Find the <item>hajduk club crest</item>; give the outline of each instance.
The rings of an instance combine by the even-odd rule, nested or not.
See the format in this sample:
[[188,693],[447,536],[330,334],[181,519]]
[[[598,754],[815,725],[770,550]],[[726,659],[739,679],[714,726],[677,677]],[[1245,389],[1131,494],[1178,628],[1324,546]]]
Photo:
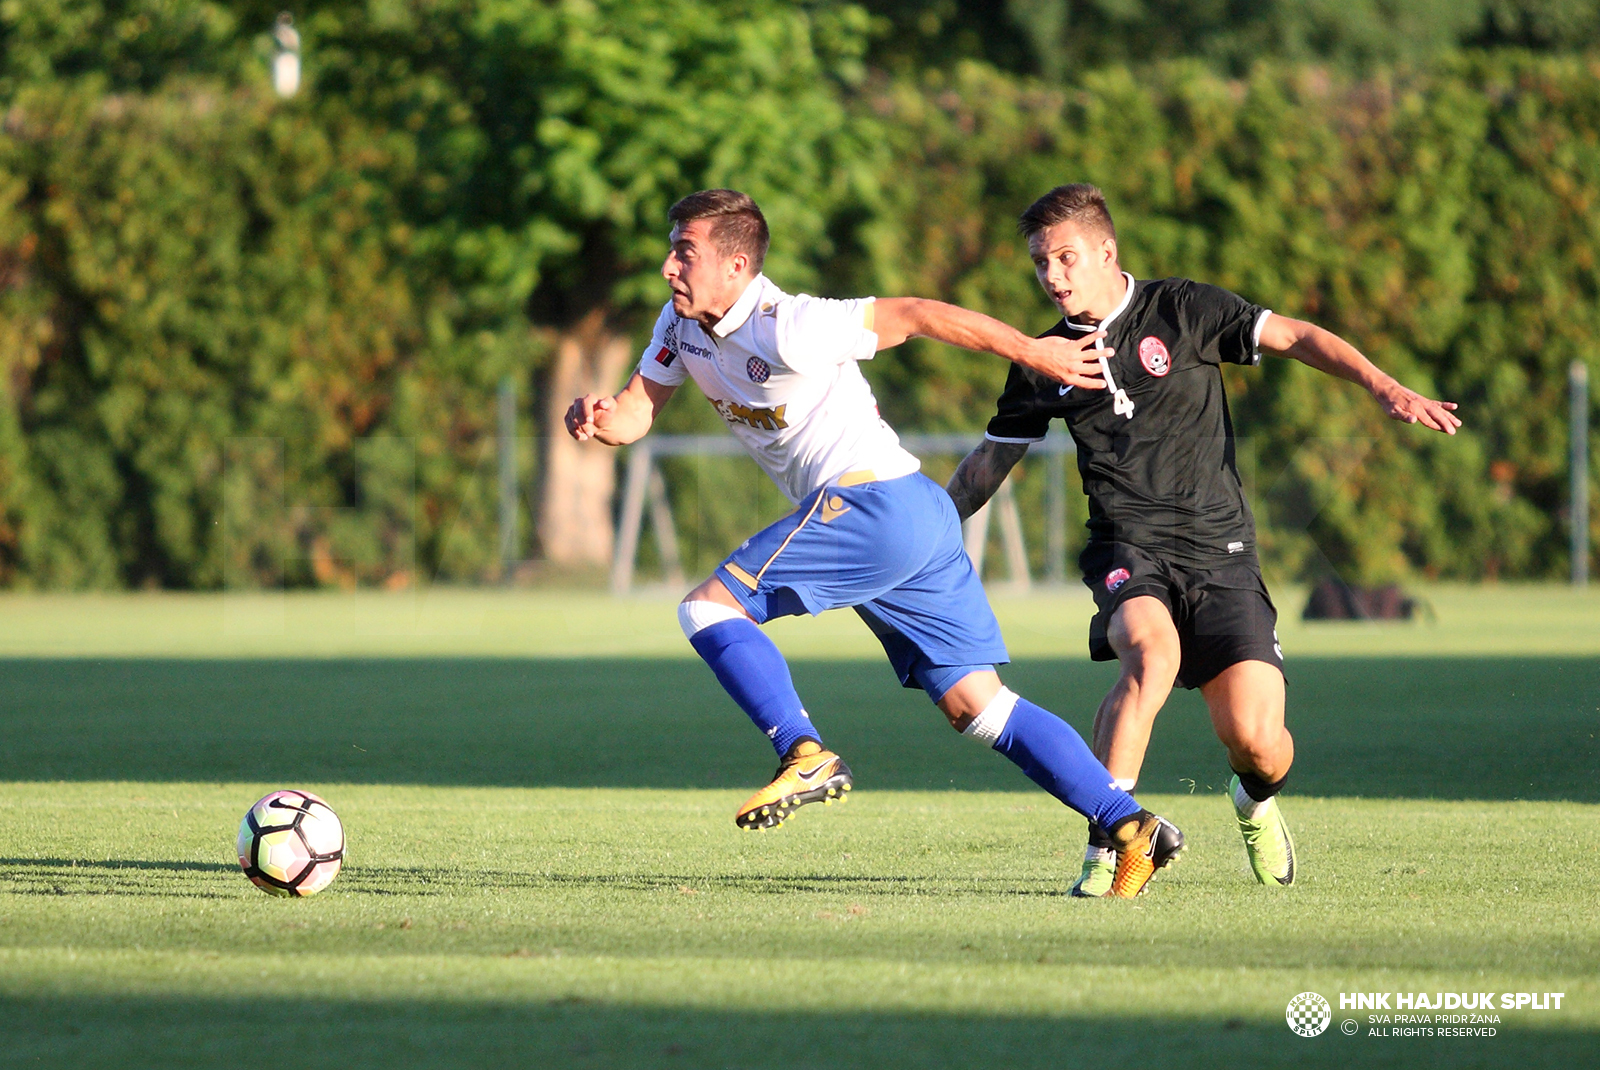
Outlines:
[[1142,365],[1149,374],[1156,377],[1163,377],[1171,370],[1170,355],[1163,342],[1155,336],[1147,336],[1139,342],[1139,355]]
[[770,376],[770,365],[759,356],[753,356],[748,359],[746,367],[748,377],[753,382],[758,384],[766,382]]

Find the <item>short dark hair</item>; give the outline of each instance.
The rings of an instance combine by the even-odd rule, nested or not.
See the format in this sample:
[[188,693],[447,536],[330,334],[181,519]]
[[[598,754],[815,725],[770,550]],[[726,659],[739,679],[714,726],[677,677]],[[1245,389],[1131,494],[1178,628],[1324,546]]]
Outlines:
[[1085,231],[1116,239],[1116,231],[1103,193],[1094,185],[1086,183],[1073,183],[1056,187],[1039,198],[1022,213],[1019,220],[1019,230],[1023,237],[1030,238],[1046,229],[1065,222],[1073,222]]
[[742,253],[748,255],[755,271],[761,271],[770,241],[770,232],[764,216],[754,200],[744,193],[727,189],[710,189],[693,193],[679,200],[669,209],[668,218],[672,223],[682,225],[698,219],[713,219],[710,235],[713,244],[725,258]]

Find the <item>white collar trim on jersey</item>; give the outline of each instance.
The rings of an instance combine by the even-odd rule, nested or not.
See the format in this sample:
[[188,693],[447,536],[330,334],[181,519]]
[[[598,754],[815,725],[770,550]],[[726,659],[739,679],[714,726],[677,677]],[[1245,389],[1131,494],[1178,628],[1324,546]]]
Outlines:
[[749,284],[741,296],[722,318],[713,326],[713,331],[718,338],[725,338],[744,324],[753,312],[767,283],[764,275],[758,274]]
[[1069,328],[1080,331],[1087,332],[1107,329],[1128,307],[1133,297],[1135,288],[1135,279],[1128,273],[1124,271],[1123,276],[1126,282],[1126,289],[1123,298],[1112,312],[1103,320],[1096,324],[1079,324],[1066,319],[1064,320]]

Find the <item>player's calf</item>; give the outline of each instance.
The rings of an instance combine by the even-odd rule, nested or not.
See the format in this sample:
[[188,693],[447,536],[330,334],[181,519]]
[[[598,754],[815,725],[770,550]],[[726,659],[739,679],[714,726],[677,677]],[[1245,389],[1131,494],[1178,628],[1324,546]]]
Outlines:
[[[1059,717],[1002,687],[991,671],[984,674],[980,695],[995,689],[986,706],[963,728],[963,734],[993,747],[1019,766],[1036,784],[1105,830],[1118,856],[1107,895],[1131,897],[1142,892],[1156,871],[1170,865],[1184,848],[1183,837],[1174,825],[1142,809],[1096,758],[1073,728]],[[941,699],[940,705],[955,724],[954,703]],[[975,672],[966,680],[974,690],[980,685]]]

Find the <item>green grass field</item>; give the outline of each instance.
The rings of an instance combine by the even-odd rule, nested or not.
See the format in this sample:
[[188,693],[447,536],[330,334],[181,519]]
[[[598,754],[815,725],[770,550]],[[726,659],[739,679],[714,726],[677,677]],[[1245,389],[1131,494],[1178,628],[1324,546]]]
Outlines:
[[[1081,820],[1030,786],[1008,762],[951,734],[920,694],[899,689],[861,625],[843,613],[776,627],[813,716],[858,774],[849,806],[809,808],[776,834],[743,834],[732,825],[733,807],[771,772],[772,752],[686,649],[668,599],[498,592],[379,596],[4,598],[0,620],[0,1066],[895,1067],[1217,1066],[1590,1066],[1600,1054],[1600,597],[1547,588],[1431,589],[1431,623],[1283,627],[1299,756],[1286,806],[1303,858],[1303,885],[1276,893],[1252,884],[1221,788],[1228,772],[1197,697],[1178,694],[1159,721],[1139,795],[1185,827],[1192,849],[1137,902],[1075,901],[1065,895],[1081,854]],[[349,863],[330,890],[308,901],[271,900],[247,884],[231,855],[238,818],[260,793],[289,785],[324,793],[348,825]],[[1085,728],[1113,670],[1083,657],[1086,597],[1047,594],[998,602],[1015,657],[1007,682]],[[1565,992],[1560,1011],[1500,1010],[1495,1037],[1368,1037],[1367,1012],[1338,1012],[1338,992]],[[1306,989],[1334,1001],[1334,1028],[1312,1039],[1288,1031],[1284,1005]]]

